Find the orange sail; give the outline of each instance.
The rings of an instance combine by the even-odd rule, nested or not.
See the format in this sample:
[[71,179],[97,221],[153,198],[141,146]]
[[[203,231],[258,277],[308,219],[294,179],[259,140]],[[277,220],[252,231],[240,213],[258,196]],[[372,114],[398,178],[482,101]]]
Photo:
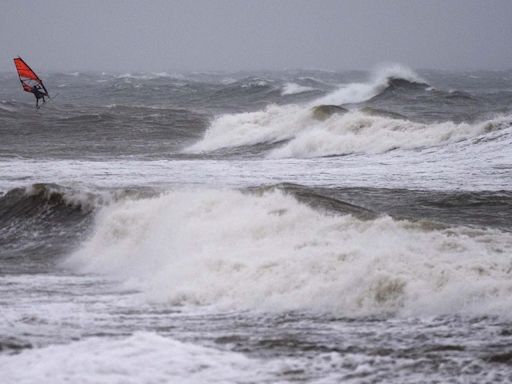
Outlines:
[[17,57],[19,58],[14,58],[14,62],[24,91],[34,93],[33,88],[35,86],[40,86],[41,89],[40,92],[47,96],[49,96],[48,92],[44,85],[42,81],[38,76],[28,65],[21,57]]

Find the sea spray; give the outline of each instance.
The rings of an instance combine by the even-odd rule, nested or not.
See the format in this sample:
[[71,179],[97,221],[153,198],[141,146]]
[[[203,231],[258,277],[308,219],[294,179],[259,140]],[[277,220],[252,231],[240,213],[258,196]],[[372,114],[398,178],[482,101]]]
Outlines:
[[314,88],[307,86],[302,85],[295,83],[291,83],[289,82],[284,85],[281,91],[281,96],[293,95],[311,91],[315,90],[314,89]]
[[459,227],[441,229],[435,226],[396,220],[386,216],[371,220],[361,220],[348,215],[339,215],[318,211],[296,201],[293,197],[277,191],[254,195],[231,190],[193,190],[169,192],[156,198],[119,202],[103,209],[98,216],[93,233],[67,261],[68,265],[83,271],[106,274],[144,291],[149,299],[184,305],[207,305],[222,309],[277,311],[310,311],[332,313],[344,316],[381,315],[429,315],[467,313],[505,314],[512,305],[512,287],[509,249],[512,245],[512,236],[508,233]]

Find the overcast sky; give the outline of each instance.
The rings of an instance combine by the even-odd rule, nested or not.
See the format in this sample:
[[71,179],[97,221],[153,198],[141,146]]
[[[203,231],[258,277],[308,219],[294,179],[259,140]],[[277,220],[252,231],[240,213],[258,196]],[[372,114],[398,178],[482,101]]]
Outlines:
[[369,69],[381,63],[397,62],[417,68],[464,69],[512,69],[512,0],[365,0],[182,0],[122,1],[116,0],[0,0],[0,72],[13,70],[12,58],[19,54],[38,70],[170,71],[277,69],[293,68],[350,69]]

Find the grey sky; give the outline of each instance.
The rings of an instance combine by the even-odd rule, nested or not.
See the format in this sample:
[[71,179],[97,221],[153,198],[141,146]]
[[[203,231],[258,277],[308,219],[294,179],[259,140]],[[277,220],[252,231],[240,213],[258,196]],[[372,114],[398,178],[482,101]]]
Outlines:
[[228,70],[300,68],[345,69],[367,69],[383,62],[398,62],[417,68],[472,69],[512,69],[512,0],[431,0],[417,1],[407,0],[383,1],[347,0],[343,1],[317,0],[243,0],[131,1],[109,0],[0,0],[0,71],[12,70],[12,57],[19,54],[40,70],[102,70],[111,71]]

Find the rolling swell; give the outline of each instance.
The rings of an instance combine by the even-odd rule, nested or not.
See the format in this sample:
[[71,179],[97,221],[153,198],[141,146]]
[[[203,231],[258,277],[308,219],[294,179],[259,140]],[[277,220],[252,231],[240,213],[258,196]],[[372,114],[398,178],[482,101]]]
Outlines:
[[348,202],[336,197],[332,192],[326,189],[305,187],[301,185],[289,183],[283,183],[275,185],[247,189],[252,192],[261,193],[277,190],[281,191],[294,197],[298,201],[311,207],[316,210],[344,215],[352,215],[360,219],[365,220],[373,219],[377,218],[379,214],[372,210],[359,205],[362,199],[357,202]]
[[[187,76],[175,77],[141,75],[117,77],[113,79],[108,78],[102,83],[101,96],[113,100],[117,103],[129,103],[133,101],[140,101],[133,95],[144,96],[155,101],[155,104],[166,105],[203,111],[219,112],[252,110],[259,109],[270,102],[283,103],[283,95],[287,101],[302,100],[306,96],[301,94],[305,87],[314,89],[306,85],[311,82],[292,77],[290,82],[286,82],[278,76],[266,73],[260,75],[234,74],[227,77],[213,74],[188,74]],[[328,89],[327,85],[320,83],[315,92],[311,92],[310,96],[323,94],[323,90]],[[292,82],[296,87],[288,87]]]
[[417,222],[422,222],[433,227],[458,226],[464,226],[482,228],[494,228],[506,231],[512,231],[512,223],[510,219],[512,212],[512,191],[476,191],[472,192],[444,191],[427,191],[404,189],[366,188],[332,188],[310,187],[286,183],[270,187],[279,189],[291,194],[299,200],[315,208],[325,209],[340,214],[351,214],[361,219],[373,219],[382,215],[388,215],[398,220],[407,220]]
[[11,268],[17,272],[26,269],[31,273],[39,272],[50,265],[55,257],[63,254],[78,239],[89,224],[94,207],[93,195],[80,194],[54,184],[36,184],[26,188],[17,188],[9,191],[0,197],[0,247],[2,247],[2,266],[6,269],[2,272],[8,272]]
[[470,122],[482,117],[491,107],[485,99],[464,91],[456,90],[448,90],[438,89],[426,83],[420,83],[412,82],[402,79],[391,79],[388,87],[370,99],[353,106],[386,109],[405,115],[408,118],[420,122],[429,123],[448,120],[458,122]]
[[103,106],[82,106],[54,107],[50,105],[45,106],[44,113],[36,111],[32,108],[11,113],[6,117],[0,116],[0,133],[2,137],[0,144],[0,154],[4,156],[15,155],[30,158],[52,157],[63,158],[98,157],[108,156],[119,157],[137,156],[152,157],[167,157],[178,151],[184,144],[198,139],[207,123],[207,118],[204,114],[186,109],[167,107],[152,107],[132,105],[115,104]]
[[318,211],[342,215],[351,215],[362,220],[373,220],[384,215],[390,216],[397,220],[408,220],[414,222],[423,223],[427,226],[442,228],[450,226],[465,226],[479,228],[495,228],[504,231],[512,232],[512,223],[509,219],[512,215],[512,191],[476,191],[472,192],[444,191],[427,191],[404,189],[370,188],[343,188],[309,187],[297,184],[287,183],[281,183],[274,185],[250,188],[249,192],[262,193],[277,190],[289,195]]

